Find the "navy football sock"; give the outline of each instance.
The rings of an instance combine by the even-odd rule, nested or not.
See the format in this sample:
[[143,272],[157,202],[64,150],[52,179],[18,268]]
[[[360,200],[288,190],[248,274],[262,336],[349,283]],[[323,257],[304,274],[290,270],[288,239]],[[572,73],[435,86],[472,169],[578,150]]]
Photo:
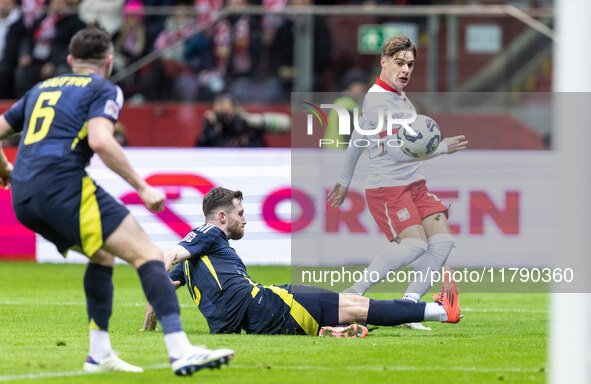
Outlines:
[[424,320],[425,307],[426,303],[424,302],[415,302],[407,300],[376,300],[370,299],[367,321],[368,324],[390,326],[413,322],[420,322]]
[[180,320],[180,309],[173,284],[171,282],[165,270],[163,262],[157,260],[153,260],[145,263],[137,270],[147,299],[151,304],[165,334],[183,331]]
[[87,311],[91,330],[97,328],[107,332],[109,320],[112,312],[113,289],[112,276],[113,268],[93,263],[89,263],[86,270],[83,281],[87,302]]

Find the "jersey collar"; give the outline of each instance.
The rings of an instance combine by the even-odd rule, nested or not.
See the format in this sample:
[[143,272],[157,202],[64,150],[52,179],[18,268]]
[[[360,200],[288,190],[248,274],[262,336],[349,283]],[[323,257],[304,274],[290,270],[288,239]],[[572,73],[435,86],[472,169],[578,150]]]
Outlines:
[[215,226],[215,227],[221,235],[223,239],[225,239],[226,241],[230,241],[229,240],[226,233],[221,229],[219,227]]
[[377,76],[375,84],[379,86],[388,91],[393,92],[399,95],[401,95],[400,91],[399,91],[392,87],[381,79],[379,76]]

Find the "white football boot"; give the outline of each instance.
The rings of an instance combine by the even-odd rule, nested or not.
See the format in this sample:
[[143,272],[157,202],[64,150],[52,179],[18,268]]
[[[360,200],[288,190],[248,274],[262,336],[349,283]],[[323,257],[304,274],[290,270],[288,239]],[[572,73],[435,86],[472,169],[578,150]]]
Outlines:
[[227,349],[210,350],[205,348],[193,346],[184,355],[177,359],[171,359],[171,368],[176,375],[183,376],[191,375],[203,368],[209,367],[211,369],[216,368],[220,368],[223,364],[227,365],[229,361],[234,355],[234,351]]
[[89,356],[83,366],[83,370],[86,372],[92,373],[111,372],[115,371],[130,372],[137,372],[135,373],[143,372],[142,368],[132,365],[122,360],[112,353],[108,358],[99,363],[94,360]]

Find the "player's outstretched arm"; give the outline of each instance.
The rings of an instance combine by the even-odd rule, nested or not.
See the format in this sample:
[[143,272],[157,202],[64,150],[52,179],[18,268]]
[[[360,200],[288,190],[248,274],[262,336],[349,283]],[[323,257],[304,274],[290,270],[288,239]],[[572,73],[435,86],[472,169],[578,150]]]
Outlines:
[[465,136],[463,135],[457,135],[459,136],[449,137],[442,140],[447,144],[447,153],[450,154],[466,149],[469,142],[467,141]]
[[[173,268],[173,266],[179,262],[187,259],[191,257],[190,253],[184,248],[178,245],[169,250],[164,253],[164,262],[166,270],[169,271]],[[139,331],[153,331],[157,330],[157,319],[154,312],[153,308],[149,302],[147,302],[145,315],[143,327]],[[172,281],[172,282],[176,289],[181,288],[181,282],[177,281]]]
[[468,142],[464,135],[460,135],[443,139],[436,150],[426,157],[420,158],[415,158],[407,155],[398,147],[386,147],[386,150],[389,156],[397,163],[404,163],[428,160],[443,154],[451,154],[467,148]]
[[[157,331],[157,318],[153,308],[149,302],[147,302],[144,322],[143,327],[139,331]],[[176,289],[181,287],[180,281],[172,281],[172,282]]]
[[[10,188],[10,176],[13,169],[13,165],[9,162],[4,153],[2,149],[2,142],[0,141],[0,187]],[[0,140],[10,137],[14,134],[14,131],[3,116],[0,116]]]
[[189,251],[183,247],[179,245],[175,245],[174,247],[164,253],[164,262],[166,270],[170,271],[174,265],[180,262],[191,258],[191,255]]
[[[337,182],[328,194],[327,197],[328,203],[333,207],[339,207],[343,202],[348,192],[348,188],[352,180],[358,160],[366,148],[354,146],[349,146],[345,152],[345,158],[342,170]],[[353,142],[363,137],[356,131],[354,131],[350,140]]]
[[149,302],[148,302],[146,306],[146,309],[144,322],[143,327],[139,330],[142,331],[157,331],[157,319],[153,308]]
[[345,198],[348,192],[348,187],[340,184],[341,183],[336,183],[334,187],[330,190],[327,196],[327,200],[331,207],[336,208],[343,204]]
[[89,120],[88,125],[88,139],[89,145],[94,152],[97,153],[106,165],[130,184],[138,193],[142,200],[150,210],[157,212],[162,211],[165,197],[163,193],[150,186],[136,172],[126,158],[122,148],[113,136],[114,126],[112,122],[108,119],[103,117],[96,117]]
[[[2,140],[8,138],[14,134],[15,132],[5,118],[3,114],[1,117],[0,115],[0,140]],[[1,142],[0,145],[1,147]]]
[[10,189],[10,176],[13,169],[13,165],[9,162],[4,153],[2,149],[0,143],[0,187],[5,187],[3,188]]

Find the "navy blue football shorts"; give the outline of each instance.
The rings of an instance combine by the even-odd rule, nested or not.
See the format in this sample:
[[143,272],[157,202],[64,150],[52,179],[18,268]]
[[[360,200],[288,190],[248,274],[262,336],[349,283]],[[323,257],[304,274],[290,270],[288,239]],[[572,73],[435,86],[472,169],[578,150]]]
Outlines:
[[339,294],[333,291],[311,286],[286,284],[278,286],[273,285],[264,287],[259,285],[260,290],[249,305],[244,319],[243,326],[247,333],[256,334],[298,334],[317,335],[320,327],[330,325],[338,325],[339,301]]
[[128,209],[119,203],[86,175],[81,179],[80,177],[72,178],[66,182],[62,179],[58,185],[41,185],[30,182],[12,182],[12,193],[13,207],[17,218],[23,225],[39,234],[56,245],[58,251],[65,256],[68,249],[77,245],[89,258],[102,247],[105,240],[110,236],[129,213]]

